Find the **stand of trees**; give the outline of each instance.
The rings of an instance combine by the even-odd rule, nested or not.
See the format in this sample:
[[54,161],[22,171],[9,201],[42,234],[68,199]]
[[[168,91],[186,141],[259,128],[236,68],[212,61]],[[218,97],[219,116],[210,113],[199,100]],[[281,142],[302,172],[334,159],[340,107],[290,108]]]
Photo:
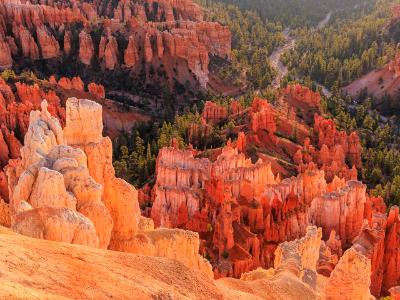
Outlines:
[[280,23],[269,22],[262,20],[256,11],[241,10],[236,6],[208,0],[199,0],[198,3],[206,9],[205,17],[207,21],[217,21],[229,27],[232,34],[232,57],[229,63],[225,63],[216,61],[211,65],[210,69],[215,71],[219,77],[228,82],[233,83],[239,86],[245,86],[248,90],[255,89],[265,89],[272,81],[276,71],[269,65],[268,57],[274,50],[284,42],[283,28]]
[[236,6],[243,10],[251,10],[257,12],[261,19],[280,23],[287,27],[293,28],[298,27],[308,26],[312,27],[319,23],[330,11],[335,11],[340,12],[341,15],[370,8],[372,4],[376,2],[375,0],[369,0],[365,1],[359,0],[278,0],[219,0],[227,4],[231,4]]
[[358,103],[354,103],[354,100],[349,97],[341,96],[338,92],[334,92],[333,96],[324,100],[323,105],[327,114],[335,119],[338,128],[349,132],[355,130],[358,132],[363,148],[362,156],[363,166],[360,176],[363,182],[367,184],[372,194],[376,196],[382,196],[388,205],[400,205],[400,119],[394,115],[390,117],[383,117],[374,106],[371,98],[360,98]]
[[374,10],[370,13],[358,19],[338,19],[330,25],[318,31],[311,31],[311,29],[303,28],[296,31],[298,38],[296,46],[293,50],[286,52],[283,56],[283,60],[291,71],[290,74],[292,78],[303,78],[307,77],[330,88],[334,87],[338,88],[348,84],[362,75],[376,68],[382,67],[387,62],[394,57],[398,40],[395,34],[391,33],[387,25],[390,18],[390,1],[379,1]]

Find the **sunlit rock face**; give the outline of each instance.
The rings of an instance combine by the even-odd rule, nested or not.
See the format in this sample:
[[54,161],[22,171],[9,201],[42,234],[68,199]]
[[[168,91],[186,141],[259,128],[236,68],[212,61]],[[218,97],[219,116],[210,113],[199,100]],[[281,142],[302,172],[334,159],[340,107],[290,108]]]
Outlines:
[[112,164],[112,145],[109,137],[103,137],[102,106],[90,100],[71,98],[66,102],[66,127],[62,129],[60,122],[47,111],[47,101],[42,101],[42,111],[31,111],[29,125],[21,152],[21,160],[11,161],[7,168],[8,182],[10,193],[10,203],[0,202],[1,224],[9,226],[16,232],[36,238],[135,253],[151,256],[162,256],[177,260],[212,277],[211,265],[199,254],[199,236],[195,233],[176,229],[154,230],[153,220],[140,217],[137,190],[122,179],[116,178]]

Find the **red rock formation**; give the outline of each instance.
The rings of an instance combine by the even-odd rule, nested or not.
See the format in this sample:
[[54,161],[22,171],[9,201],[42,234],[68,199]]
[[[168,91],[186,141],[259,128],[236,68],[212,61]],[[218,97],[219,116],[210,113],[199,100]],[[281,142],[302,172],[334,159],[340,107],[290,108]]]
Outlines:
[[80,77],[73,77],[71,80],[71,88],[76,90],[79,91],[84,91],[84,84]]
[[239,132],[238,137],[236,144],[239,151],[241,152],[245,152],[246,148],[246,137],[244,133],[243,132]]
[[210,101],[206,101],[202,114],[202,118],[208,123],[212,125],[214,125],[227,118],[228,114],[228,112],[226,108],[215,103]]
[[94,6],[94,4],[88,3],[84,2],[86,3],[82,3],[82,8],[81,6],[82,11],[86,18],[90,21],[96,21],[94,20],[98,19],[98,15]]
[[103,36],[100,41],[98,58],[99,57],[100,61],[104,61],[104,65],[106,69],[111,70],[112,70],[118,66],[118,45],[115,38],[113,36],[109,36],[107,37]]
[[[335,176],[349,180],[357,180],[357,168],[361,168],[361,147],[358,135],[354,132],[349,135],[341,131],[337,131],[335,123],[331,120],[327,120],[315,114],[314,133],[319,149],[318,151],[312,144],[309,139],[306,139],[302,150],[298,150],[293,159],[297,165],[300,172],[316,166],[325,171],[327,180],[332,181]],[[350,164],[348,166],[346,162]]]
[[[288,85],[282,92],[284,96],[284,97],[288,98],[288,101],[292,102],[297,102],[301,104],[301,105],[305,105],[319,109],[320,107],[320,103],[321,97],[319,93],[316,93],[310,90],[310,89],[299,84],[294,84],[296,85]],[[296,103],[293,104],[297,107]]]
[[191,144],[198,145],[206,138],[212,133],[212,131],[213,127],[211,125],[207,124],[205,120],[202,117],[200,121],[201,122],[200,124],[196,123],[192,123],[190,126],[189,131],[189,141]]
[[[246,159],[243,153],[239,154],[237,149],[228,144],[213,164],[206,159],[195,159],[191,150],[184,151],[171,148],[162,149],[157,160],[156,183],[153,189],[153,203],[151,215],[157,226],[175,227],[185,225],[190,229],[205,233],[213,230],[213,239],[212,246],[207,246],[207,253],[211,254],[215,250],[216,256],[212,258],[215,267],[214,272],[217,277],[229,275],[237,277],[242,273],[260,266],[272,266],[274,250],[281,241],[297,239],[305,234],[306,228],[310,221],[310,207],[312,200],[325,192],[326,184],[323,172],[308,172],[295,178],[276,181],[272,173],[270,164],[259,161],[255,165]],[[188,223],[181,219],[183,206],[188,214]],[[225,256],[229,257],[230,268],[226,269]],[[206,215],[215,216],[211,219]]]
[[312,223],[323,228],[323,235],[324,239],[328,239],[333,229],[340,237],[343,246],[347,247],[351,246],[353,239],[359,235],[364,219],[364,206],[366,202],[366,186],[359,182],[355,181],[349,181],[346,185],[337,191],[325,194],[320,197],[314,198],[311,209]]
[[69,55],[71,52],[71,32],[69,31],[65,31],[64,35],[63,46],[64,51],[66,55]]
[[393,287],[389,290],[391,298],[391,299],[396,300],[400,300],[400,286],[395,286],[397,287]]
[[273,138],[276,130],[275,116],[273,112],[271,107],[267,101],[259,98],[254,99],[252,104],[250,117],[251,117],[250,129],[255,132],[261,130],[265,130],[268,132],[269,136]]
[[[14,23],[18,26],[23,25],[30,29],[47,24],[52,28],[58,27],[62,25],[83,20],[81,13],[76,7],[72,9],[68,7],[66,8],[60,8],[56,5],[52,6],[48,5],[36,5],[28,3],[23,3],[19,1],[2,1],[0,4],[1,7],[0,12],[0,20],[2,20],[2,24],[10,24]],[[5,27],[0,27],[4,31]]]
[[94,49],[93,42],[90,35],[83,30],[82,30],[80,34],[79,35],[79,59],[82,63],[86,65],[90,65],[91,63],[92,58],[94,54]]
[[353,247],[365,256],[371,260],[371,283],[370,290],[372,294],[378,297],[381,295],[381,288],[383,277],[383,273],[384,271],[383,266],[384,250],[386,219],[386,214],[375,214],[372,220],[372,224],[365,223],[360,234],[354,241]]
[[58,57],[60,48],[58,42],[55,38],[55,37],[50,34],[46,28],[47,27],[38,27],[36,30],[37,38],[41,53],[41,57],[44,59],[48,59]]
[[[31,110],[38,109],[42,100],[47,98],[49,105],[49,110],[53,116],[57,117],[61,120],[65,119],[64,110],[61,106],[60,100],[56,94],[52,91],[44,92],[37,84],[31,85],[15,82],[16,95],[14,95],[11,84],[7,84],[3,79],[0,79],[0,147],[1,151],[0,160],[0,168],[3,168],[7,163],[7,159],[14,159],[20,157],[20,149],[23,135],[26,134],[29,123],[29,115]],[[4,186],[0,184],[3,198],[8,200],[8,195],[4,195],[6,190]]]
[[4,69],[9,68],[11,67],[13,63],[12,59],[11,52],[9,45],[0,35],[0,69]]
[[60,79],[57,84],[64,89],[69,90],[72,88],[71,81],[69,78],[64,77],[60,78]]
[[[202,87],[206,87],[208,80],[208,72],[209,54],[216,55],[225,58],[230,58],[231,42],[231,35],[228,28],[217,23],[203,21],[203,10],[196,4],[189,0],[182,0],[155,2],[151,0],[140,3],[132,3],[125,1],[120,1],[113,12],[110,6],[99,3],[77,3],[62,5],[47,0],[45,4],[37,5],[15,1],[4,1],[0,4],[2,8],[0,12],[0,47],[2,55],[0,59],[0,68],[10,67],[13,63],[11,53],[18,59],[19,46],[24,56],[33,60],[60,57],[60,44],[63,45],[63,53],[71,58],[75,47],[79,46],[78,61],[89,67],[95,56],[105,69],[112,70],[120,66],[120,57],[124,57],[125,67],[133,68],[141,59],[157,68],[161,64],[168,65],[167,69],[169,73],[174,68],[185,67],[187,74],[178,78],[182,83],[186,80],[193,81],[193,73]],[[125,32],[129,41],[127,48],[121,54],[118,46],[116,32]],[[99,40],[92,41],[90,22],[94,23],[107,34]],[[79,35],[79,44],[75,46],[76,27],[70,25],[77,23],[85,25]],[[96,10],[96,6],[105,5],[104,9]],[[129,24],[126,29],[123,24]],[[142,66],[135,71],[139,72]],[[110,19],[111,14],[114,18]]]
[[134,36],[130,36],[127,48],[125,49],[124,56],[124,62],[127,67],[132,67],[136,65],[139,61],[139,55],[138,50]]
[[29,30],[21,26],[16,29],[15,37],[19,39],[19,42],[22,48],[22,52],[23,56],[32,60],[38,60],[40,57],[39,53],[39,49]]
[[384,255],[383,262],[383,268],[384,270],[382,286],[382,292],[386,294],[391,287],[398,286],[400,282],[400,278],[399,263],[400,253],[398,245],[399,245],[400,227],[399,208],[395,206],[391,208],[387,220]]
[[90,83],[89,85],[88,83],[88,89],[89,93],[90,93],[100,98],[105,98],[105,91],[104,86],[103,86],[99,84],[94,83]]
[[229,110],[229,114],[232,115],[236,115],[242,112],[242,106],[240,102],[236,100],[234,100],[230,103]]
[[324,296],[325,299],[347,299],[345,300],[357,299],[366,300],[371,299],[371,295],[369,289],[371,282],[370,276],[371,270],[371,264],[369,259],[353,247],[350,247],[344,254],[333,271],[325,287]]

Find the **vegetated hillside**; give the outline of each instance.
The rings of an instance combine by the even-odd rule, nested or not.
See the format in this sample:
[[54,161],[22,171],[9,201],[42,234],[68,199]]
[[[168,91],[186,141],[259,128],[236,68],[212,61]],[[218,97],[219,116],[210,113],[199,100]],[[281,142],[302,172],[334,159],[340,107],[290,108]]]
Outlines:
[[356,19],[339,19],[320,30],[312,32],[308,29],[302,29],[297,31],[297,40],[296,47],[284,55],[284,61],[288,66],[291,71],[290,76],[291,79],[300,78],[307,78],[331,88],[339,88],[349,83],[355,79],[375,68],[382,66],[394,57],[397,42],[396,37],[388,29],[387,25],[390,21],[391,15],[391,1],[383,1],[378,3],[373,11]]
[[[285,84],[292,80],[297,79],[314,89],[318,89],[316,83],[322,84],[332,89],[333,95],[323,101],[324,110],[334,118],[338,127],[347,131],[356,130],[359,134],[363,148],[362,156],[363,166],[361,177],[375,195],[381,195],[388,205],[398,205],[400,201],[399,144],[399,123],[398,114],[399,108],[396,95],[389,95],[397,92],[397,60],[390,60],[396,57],[398,37],[398,15],[391,1],[381,1],[372,12],[359,19],[338,20],[321,30],[311,33],[306,30],[298,30],[299,38],[295,49],[286,53],[284,59],[291,69],[290,73]],[[369,75],[362,75],[370,71]]]
[[261,18],[257,12],[238,8],[237,6],[220,2],[206,0],[197,2],[206,9],[205,19],[209,21],[217,21],[228,27],[232,34],[232,47],[231,60],[228,62],[217,59],[212,59],[210,69],[220,78],[227,82],[233,83],[241,88],[242,92],[248,92],[255,89],[257,90],[267,88],[271,83],[275,75],[275,71],[270,65],[268,58],[271,53],[284,42],[283,27],[279,22],[274,23]]
[[256,12],[264,20],[266,19],[273,22],[278,22],[282,24],[286,27],[288,26],[292,27],[313,26],[317,24],[330,12],[338,12],[339,15],[346,15],[346,13],[358,10],[368,9],[373,4],[377,2],[373,0],[364,1],[360,0],[283,0],[279,1],[271,0],[222,0],[221,2],[238,6],[241,10],[250,10]]
[[[372,96],[374,104],[378,105],[382,113],[386,115],[398,114],[400,111],[399,99],[400,95],[399,68],[400,60],[398,45],[394,50],[395,54],[388,57],[393,59],[383,66],[378,65],[377,68],[351,82],[351,83],[343,88],[343,92],[350,95],[355,98],[360,97]],[[400,6],[392,6],[392,17],[384,29],[385,34],[390,37],[394,44],[399,40],[400,16],[399,14]]]

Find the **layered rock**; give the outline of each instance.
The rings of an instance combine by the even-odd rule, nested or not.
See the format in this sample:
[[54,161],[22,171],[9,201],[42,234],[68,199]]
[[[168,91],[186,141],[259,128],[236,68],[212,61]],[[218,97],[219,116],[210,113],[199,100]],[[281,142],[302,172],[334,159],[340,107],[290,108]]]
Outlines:
[[79,37],[79,61],[86,65],[90,65],[94,54],[94,48],[92,39],[90,35],[83,30],[83,31],[80,32]]
[[0,129],[0,146],[1,150],[0,161],[0,167],[3,168],[7,163],[7,159],[14,159],[20,157],[20,150],[22,137],[27,133],[29,122],[29,114],[31,110],[39,109],[42,99],[48,99],[48,109],[52,115],[60,119],[63,124],[64,110],[61,106],[60,100],[56,94],[52,91],[44,92],[37,84],[31,85],[24,84],[17,82],[15,85],[16,92],[15,96],[11,85],[6,83],[3,79],[0,79],[0,120],[1,124]]
[[227,118],[228,114],[228,112],[226,108],[208,100],[205,104],[202,114],[202,118],[208,123],[214,125]]
[[16,30],[14,34],[15,36],[14,38],[18,39],[20,43],[22,50],[22,52],[23,56],[32,60],[37,60],[40,58],[38,45],[32,36],[29,30],[22,26],[21,26],[16,29]]
[[[57,119],[51,116],[47,110],[47,102],[42,102],[42,112],[36,111],[31,112],[29,129],[25,137],[24,145],[21,149],[21,173],[15,186],[9,188],[12,192],[10,199],[11,226],[14,231],[33,237],[65,242],[82,244],[97,247],[107,248],[110,238],[112,222],[108,212],[101,201],[102,187],[95,182],[89,175],[85,154],[81,151],[72,148],[65,145],[62,129]],[[8,179],[10,184],[15,180]],[[60,228],[55,224],[60,224]]]
[[9,227],[11,226],[10,214],[9,210],[9,206],[1,197],[0,199],[0,226]]
[[124,52],[124,62],[127,67],[134,67],[139,61],[139,56],[138,49],[134,36],[130,36],[129,39],[129,41],[127,47]]
[[121,244],[119,250],[121,251],[150,256],[167,257],[181,262],[188,267],[194,269],[199,270],[204,273],[210,278],[212,278],[212,272],[208,261],[198,254],[199,248],[199,238],[198,234],[190,231],[162,228],[155,230],[151,226],[146,228],[146,230],[135,235],[134,239],[126,243]]
[[100,60],[104,62],[105,69],[112,70],[118,66],[118,45],[116,39],[112,36],[105,37],[103,36],[100,41],[99,47],[99,51],[98,56]]
[[333,229],[340,237],[343,247],[349,247],[352,243],[354,238],[358,236],[362,227],[364,218],[364,206],[366,202],[366,186],[359,182],[355,181],[348,181],[345,186],[334,192],[326,193],[320,197],[316,197],[312,203],[311,208],[312,223],[323,228],[323,233],[324,239],[328,239]]
[[[254,164],[235,148],[228,144],[213,163],[207,159],[196,159],[191,150],[180,150],[173,148],[164,148],[160,150],[156,170],[156,183],[152,192],[153,203],[151,213],[156,226],[181,227],[204,233],[212,232],[212,246],[207,246],[205,250],[209,255],[213,254],[214,272],[216,276],[232,276],[239,277],[241,273],[262,266],[272,266],[274,258],[273,253],[280,242],[299,238],[305,234],[307,226],[311,221],[311,202],[326,191],[327,187],[323,172],[310,171],[293,178],[282,180],[276,179],[272,172],[270,163],[259,161]],[[228,256],[228,264],[224,262]]]
[[58,42],[55,38],[55,37],[50,34],[45,27],[40,27],[36,29],[36,32],[39,46],[41,51],[41,56],[43,59],[47,59],[54,58],[58,56],[60,52],[60,47]]
[[[284,96],[288,98],[287,100],[290,101],[294,101],[310,107],[319,109],[320,107],[320,103],[321,97],[319,93],[314,92],[308,88],[303,86],[299,84],[294,84],[296,85],[288,85],[282,92]],[[295,105],[297,104],[292,104]]]
[[256,98],[253,102],[251,109],[251,120],[250,127],[252,131],[256,132],[260,130],[266,130],[271,137],[275,137],[274,136],[276,129],[276,125],[274,117],[275,116],[272,110],[270,105],[267,101],[262,99]]
[[[61,77],[58,82],[52,82],[51,77],[49,81],[55,84],[57,84],[64,89],[69,90],[73,89],[79,91],[84,91],[84,84],[80,77],[74,77],[71,79],[65,77]],[[56,79],[53,76],[54,80]]]
[[81,148],[87,156],[89,173],[95,181],[104,187],[104,192],[102,196],[102,200],[110,213],[113,220],[113,226],[111,243],[110,248],[118,250],[118,241],[130,239],[137,230],[138,222],[140,213],[137,200],[137,191],[131,186],[123,180],[116,178],[112,164],[112,145],[109,137],[103,138],[102,107],[94,102],[85,100],[79,100],[75,98],[67,99],[66,124],[64,131],[66,142],[70,145]]
[[64,132],[66,142],[83,150],[87,157],[89,175],[104,188],[102,199],[113,220],[113,224],[109,249],[153,256],[163,256],[179,260],[186,265],[198,269],[211,277],[211,267],[203,258],[198,255],[199,245],[198,237],[185,231],[173,230],[150,230],[151,226],[145,231],[139,232],[140,214],[137,192],[135,188],[120,178],[116,178],[112,162],[112,144],[110,138],[102,136],[103,127],[102,120],[102,106],[91,101],[72,98],[67,100],[66,125]]
[[384,271],[383,266],[384,250],[386,219],[386,214],[375,214],[371,224],[365,222],[361,232],[359,236],[355,239],[353,247],[365,256],[371,260],[371,283],[370,290],[372,294],[378,297],[381,295],[381,289]]
[[371,281],[370,277],[371,269],[371,263],[369,259],[352,247],[344,253],[344,254],[333,271],[326,285],[326,288],[324,292],[326,299],[364,299],[366,300],[371,299],[369,288]]
[[11,54],[11,51],[8,43],[0,36],[0,69],[4,69],[11,68],[13,62]]
[[307,270],[314,272],[314,276],[316,276],[316,267],[319,256],[319,250],[321,243],[322,233],[321,228],[314,227],[307,227],[307,232],[305,236],[299,239],[297,239],[291,242],[285,242],[279,245],[275,252],[274,269],[278,272],[283,269],[290,269],[295,275],[299,276],[303,271],[303,273]]
[[311,144],[310,139],[307,138],[304,143],[303,149],[298,150],[294,156],[294,160],[297,165],[300,172],[310,168],[317,167],[325,171],[327,180],[332,181],[335,176],[349,180],[357,180],[357,171],[361,166],[361,147],[358,135],[354,131],[349,135],[342,131],[337,131],[335,123],[331,120],[327,120],[315,114],[314,119],[314,134],[319,150],[315,146]]
[[399,226],[400,221],[399,214],[399,208],[396,206],[391,208],[387,220],[384,255],[383,262],[383,270],[384,270],[382,286],[382,290],[385,294],[391,287],[398,286],[400,281],[399,262],[400,254],[398,245],[399,241]]

